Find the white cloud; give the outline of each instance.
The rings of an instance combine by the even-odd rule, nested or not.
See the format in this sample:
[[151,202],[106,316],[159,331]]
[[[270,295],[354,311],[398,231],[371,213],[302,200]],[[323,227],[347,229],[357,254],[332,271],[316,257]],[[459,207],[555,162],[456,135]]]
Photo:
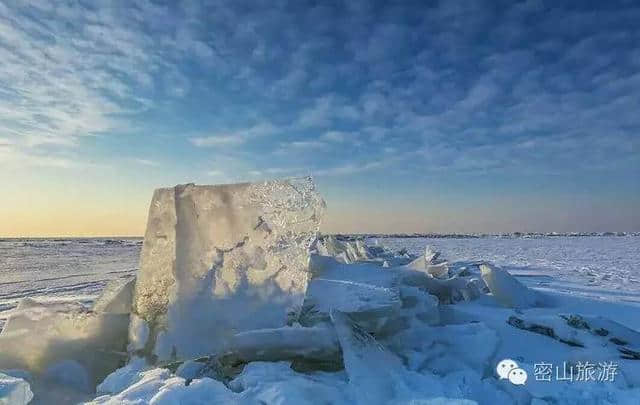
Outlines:
[[341,143],[351,138],[353,138],[353,134],[347,133],[349,132],[339,131],[328,131],[323,134],[320,138],[323,140],[330,142],[334,142]]
[[77,157],[67,156],[59,156],[48,154],[30,152],[26,153],[22,151],[14,145],[0,144],[0,167],[7,168],[21,169],[28,168],[42,168],[65,169],[72,169],[96,167],[105,167],[105,166],[83,160]]
[[326,168],[312,171],[313,174],[319,176],[329,176],[348,175],[370,171],[382,168],[386,166],[385,162],[381,160],[376,161],[367,162],[359,163],[349,163],[344,165]]
[[223,171],[219,170],[211,170],[207,172],[207,175],[213,177],[222,177],[225,175]]
[[332,124],[336,119],[355,120],[359,118],[359,114],[356,108],[341,98],[333,94],[329,94],[315,99],[312,106],[304,109],[300,113],[295,127],[304,128],[315,128],[326,127]]
[[244,129],[206,136],[193,137],[189,138],[190,142],[194,145],[200,147],[227,146],[238,145],[242,144],[251,139],[271,135],[279,131],[272,123],[264,122]]
[[290,148],[297,149],[321,149],[327,147],[327,144],[323,142],[314,140],[309,140],[307,141],[294,141],[284,144],[285,145]]
[[[0,135],[9,138],[23,156],[32,156],[55,147],[77,148],[80,139],[91,136],[127,131],[132,125],[131,121],[137,114],[155,107],[155,102],[149,95],[153,93],[167,100],[187,95],[191,87],[190,79],[181,71],[183,62],[196,59],[201,63],[213,57],[213,51],[206,45],[187,35],[174,40],[171,33],[161,26],[161,30],[154,29],[156,22],[166,21],[174,15],[169,8],[155,5],[149,1],[122,3],[116,7],[86,6],[82,3],[56,4],[15,2],[9,6],[0,7],[0,113]],[[185,21],[176,21],[178,30],[185,25]]]
[[155,161],[147,159],[139,158],[134,158],[133,161],[141,165],[155,167],[159,166],[159,163]]
[[196,137],[190,138],[191,143],[199,147],[225,146],[232,145],[237,145],[245,142],[245,138],[237,134],[230,134],[228,135],[214,135],[203,137]]

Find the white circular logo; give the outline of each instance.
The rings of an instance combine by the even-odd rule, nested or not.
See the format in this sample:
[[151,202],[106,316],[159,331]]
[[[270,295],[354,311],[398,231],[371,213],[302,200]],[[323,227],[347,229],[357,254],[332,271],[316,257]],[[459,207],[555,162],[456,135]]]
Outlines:
[[509,381],[515,385],[524,385],[528,377],[526,371],[521,368],[517,368],[513,369],[509,372],[508,377]]
[[497,365],[496,369],[497,373],[501,380],[502,379],[508,379],[509,377],[509,373],[514,369],[518,369],[519,367],[517,363],[514,360],[510,359],[505,359],[501,361]]

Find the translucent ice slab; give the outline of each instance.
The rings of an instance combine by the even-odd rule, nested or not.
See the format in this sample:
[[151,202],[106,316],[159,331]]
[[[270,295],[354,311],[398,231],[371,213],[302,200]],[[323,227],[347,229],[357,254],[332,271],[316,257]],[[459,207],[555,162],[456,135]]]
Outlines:
[[155,353],[160,360],[178,359],[216,353],[233,334],[254,329],[281,327],[285,325],[288,317],[300,310],[308,282],[309,247],[316,236],[325,205],[310,178],[253,183],[209,186],[184,185],[156,190],[152,199],[134,299],[134,313],[147,323],[150,333],[142,351]]

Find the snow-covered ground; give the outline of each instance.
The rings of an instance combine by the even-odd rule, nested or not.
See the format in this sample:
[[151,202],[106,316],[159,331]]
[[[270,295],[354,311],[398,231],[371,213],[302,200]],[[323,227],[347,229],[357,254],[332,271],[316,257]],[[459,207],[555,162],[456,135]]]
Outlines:
[[79,301],[89,304],[94,300],[109,281],[115,279],[132,277],[137,270],[142,239],[100,239],[0,239],[0,330],[8,312],[16,306],[20,299],[27,297],[43,301],[57,300],[62,301]]
[[[314,339],[324,345],[323,355],[340,346],[345,370],[301,371],[289,361],[251,361],[241,370],[222,378],[208,363],[186,362],[176,368],[155,368],[136,358],[110,376],[96,389],[101,396],[61,392],[59,397],[113,404],[203,404],[207,403],[270,404],[387,404],[445,404],[637,404],[640,400],[640,236],[596,236],[592,237],[485,238],[381,238],[366,241],[393,251],[407,250],[406,260],[396,254],[366,259],[357,245],[338,257],[330,247],[318,253],[337,257],[347,264],[328,260],[311,261],[316,280],[310,283],[307,296],[314,299],[314,310],[301,317],[299,328],[263,329],[240,340],[245,351],[260,343],[251,339],[259,336],[274,356],[283,355],[281,342],[299,353]],[[21,298],[29,297],[42,301],[80,301],[89,307],[109,280],[131,278],[136,272],[141,240],[0,240],[0,320],[10,315]],[[3,389],[18,398],[30,397],[21,381],[31,378],[22,371],[3,370],[5,377],[0,374],[0,397]],[[422,258],[428,244],[449,262],[449,275],[466,274],[462,284],[440,284],[441,262],[434,259],[431,266]],[[65,376],[77,383],[78,363],[63,363],[49,373]],[[31,384],[37,402],[42,403],[43,392],[52,395],[48,385]],[[524,289],[502,270],[508,271],[529,289]],[[503,268],[476,266],[482,260]],[[248,355],[266,356],[259,346]],[[573,370],[572,381],[567,380],[566,368]],[[409,259],[418,258],[414,265],[404,266]],[[551,373],[540,371],[548,365]],[[436,278],[426,275],[435,270]],[[501,364],[510,369],[502,373]],[[354,258],[362,262],[349,264]]]

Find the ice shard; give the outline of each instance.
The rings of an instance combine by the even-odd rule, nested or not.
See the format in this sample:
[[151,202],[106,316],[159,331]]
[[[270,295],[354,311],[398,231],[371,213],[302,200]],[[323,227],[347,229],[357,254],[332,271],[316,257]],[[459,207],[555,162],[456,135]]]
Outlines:
[[47,373],[48,368],[60,362],[73,360],[77,362],[78,368],[85,368],[88,381],[87,386],[93,386],[122,363],[126,346],[128,321],[130,317],[126,314],[108,313],[93,313],[79,303],[40,303],[25,297],[19,304],[0,335],[0,369],[25,369],[37,376]]
[[315,239],[324,209],[324,203],[310,178],[209,186],[184,185],[156,190],[151,203],[135,293],[133,311],[137,318],[144,320],[150,332],[144,350],[156,354],[160,360],[178,359],[216,353],[236,333],[255,329],[283,327],[290,316],[301,309],[309,277],[309,247]]
[[535,306],[540,306],[545,304],[545,297],[540,293],[527,287],[521,283],[507,271],[498,267],[486,264],[480,264],[481,276],[494,297],[502,305],[506,307],[523,309]]
[[131,307],[135,285],[135,278],[131,278],[126,280],[119,279],[113,280],[105,287],[100,296],[93,305],[93,311],[99,313],[106,313],[129,314],[131,311]]

